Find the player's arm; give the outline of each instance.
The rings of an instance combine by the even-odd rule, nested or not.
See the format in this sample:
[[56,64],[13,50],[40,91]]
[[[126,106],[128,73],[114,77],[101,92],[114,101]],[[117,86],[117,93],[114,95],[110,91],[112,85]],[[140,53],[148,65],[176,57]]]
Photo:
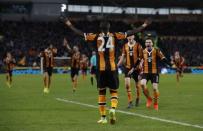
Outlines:
[[157,55],[161,60],[163,63],[171,67],[172,66],[171,61],[170,63],[159,49],[157,49]]
[[13,65],[14,64],[16,64],[16,61],[14,57],[12,60]]
[[65,37],[63,41],[63,45],[68,51],[68,52],[72,53],[73,51],[68,42],[66,38]]
[[72,25],[72,24],[66,17],[65,22],[65,23],[72,31],[81,36],[84,36],[84,32],[83,32]]
[[45,50],[43,51],[41,51],[38,56],[39,57],[44,58],[45,56]]
[[119,67],[122,63],[124,59],[125,55],[126,54],[122,54],[120,58],[118,64],[117,62],[117,67]]
[[132,68],[128,73],[128,75],[132,74],[138,65],[140,65],[141,59],[139,57],[136,62]]
[[124,59],[126,53],[125,48],[125,44],[122,49],[122,54],[120,58],[118,63],[117,64],[118,67],[121,65]]
[[126,33],[128,37],[129,36],[141,31],[147,27],[147,26],[151,24],[152,20],[151,22],[151,19],[149,19],[145,20],[145,21],[141,26],[137,28],[133,28],[132,30],[128,30]]
[[140,45],[138,52],[139,50],[139,56],[136,62],[132,68],[128,73],[129,75],[133,73],[133,72],[139,64],[139,68],[141,69],[143,64],[143,50],[141,46]]
[[56,55],[57,53],[57,48],[53,47],[52,49],[53,55]]
[[185,61],[185,60],[182,56],[182,60],[181,65],[183,65]]

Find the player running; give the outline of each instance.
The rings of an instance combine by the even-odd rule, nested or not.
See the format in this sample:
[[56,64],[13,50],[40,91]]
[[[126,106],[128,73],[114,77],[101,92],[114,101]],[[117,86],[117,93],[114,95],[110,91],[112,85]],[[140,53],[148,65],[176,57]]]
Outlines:
[[176,79],[179,84],[179,82],[180,77],[183,77],[184,64],[185,60],[184,57],[180,56],[180,54],[177,50],[174,54],[174,56],[172,58],[171,64],[174,65],[175,65],[176,69]]
[[124,62],[125,68],[124,70],[125,74],[125,85],[128,97],[128,107],[126,108],[132,108],[133,106],[133,100],[131,91],[130,82],[131,77],[133,78],[136,84],[136,97],[135,106],[138,106],[139,102],[140,94],[140,70],[139,65],[130,76],[129,74],[128,76],[128,72],[133,68],[135,63],[137,62],[138,58],[141,58],[142,52],[142,46],[134,40],[135,36],[133,35],[127,37],[128,41],[128,42],[124,44],[122,51],[122,55],[117,65],[118,65],[119,67],[125,58],[125,64]]
[[70,54],[71,52],[71,74],[72,86],[73,92],[75,92],[77,87],[78,78],[80,67],[80,62],[81,56],[79,50],[80,49],[76,46],[72,47],[74,48],[72,50],[68,43],[66,39],[64,37],[64,45],[68,50]]
[[[154,109],[158,111],[158,103],[159,93],[158,86],[159,80],[158,63],[157,63],[159,59],[166,64],[170,66],[171,66],[170,61],[169,63],[163,54],[159,49],[153,47],[153,42],[151,38],[147,38],[145,41],[145,45],[146,47],[143,51],[143,55],[142,53],[143,59],[143,71],[141,83],[141,86],[143,90],[143,92],[147,99],[146,107],[148,108],[150,107],[152,103],[152,99],[146,85],[149,80],[151,81],[153,87],[154,101]],[[133,69],[128,73],[132,73]],[[139,62],[139,59],[136,64],[136,66]]]
[[10,52],[7,52],[6,55],[5,59],[3,60],[6,66],[6,83],[9,88],[11,88],[12,84],[12,73],[14,66],[14,65],[16,62],[14,58],[13,57]]
[[49,93],[50,89],[51,82],[51,78],[54,65],[54,57],[57,53],[57,49],[52,46],[54,45],[50,44],[51,45],[47,48],[42,52],[41,52],[39,56],[43,59],[43,64],[44,80],[44,93]]
[[98,101],[101,118],[98,122],[99,123],[103,124],[107,123],[106,114],[106,88],[108,87],[110,91],[111,97],[111,108],[109,111],[110,119],[110,123],[113,124],[116,122],[115,110],[117,106],[118,102],[118,95],[117,90],[119,86],[119,81],[118,77],[117,66],[115,62],[115,58],[116,40],[118,40],[125,39],[127,36],[132,35],[140,31],[146,27],[150,22],[146,21],[142,26],[136,29],[130,30],[124,33],[118,32],[113,33],[109,32],[110,24],[109,22],[105,21],[101,22],[100,24],[101,32],[99,33],[84,33],[78,29],[74,27],[70,21],[66,19],[65,24],[77,34],[85,37],[85,40],[90,41],[96,41],[97,52],[98,58],[97,62],[98,68],[98,88],[99,94]]

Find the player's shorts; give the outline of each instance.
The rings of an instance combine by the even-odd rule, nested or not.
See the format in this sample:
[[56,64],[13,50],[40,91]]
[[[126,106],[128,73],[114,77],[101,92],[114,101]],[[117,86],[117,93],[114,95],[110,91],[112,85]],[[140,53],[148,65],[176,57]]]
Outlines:
[[75,77],[74,76],[79,74],[79,68],[71,68],[71,78]]
[[142,79],[146,79],[148,83],[149,79],[150,80],[152,84],[153,83],[159,83],[159,74],[145,73],[142,74]]
[[96,66],[92,66],[90,74],[91,73],[92,74],[96,74]]
[[82,71],[83,74],[87,74],[87,68],[83,68]]
[[183,67],[178,67],[177,69],[176,67],[176,72],[181,73],[183,72]]
[[124,69],[125,77],[129,77],[134,79],[136,83],[137,82],[140,80],[140,75],[138,74],[140,74],[138,70],[136,70],[130,75],[128,75],[128,72],[132,69],[126,68]]
[[12,72],[14,72],[12,70],[8,70],[5,72],[9,74],[9,76],[12,76]]
[[44,67],[44,73],[47,72],[49,76],[52,76],[53,68],[54,67]]
[[110,89],[117,89],[119,88],[119,84],[118,73],[117,71],[98,71],[98,88],[104,88],[108,87]]

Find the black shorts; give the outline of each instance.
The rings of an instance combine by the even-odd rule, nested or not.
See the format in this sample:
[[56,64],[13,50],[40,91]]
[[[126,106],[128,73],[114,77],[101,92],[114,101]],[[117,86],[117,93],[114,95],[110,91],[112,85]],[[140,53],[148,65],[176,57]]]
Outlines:
[[83,74],[87,74],[87,68],[83,68],[82,71]]
[[91,73],[92,74],[96,74],[96,66],[92,66],[90,74]]
[[75,77],[74,76],[79,74],[79,68],[71,68],[71,78]]
[[44,67],[44,73],[47,72],[49,76],[52,76],[53,67]]
[[128,75],[128,72],[132,69],[126,68],[124,69],[125,77],[129,77],[134,79],[136,83],[137,82],[140,80],[139,76],[140,78],[139,74],[140,74],[138,70],[136,70],[130,75]]
[[146,79],[148,83],[149,79],[150,80],[152,84],[153,83],[159,83],[159,74],[145,73],[142,74],[142,79]]
[[181,73],[183,72],[183,67],[178,67],[180,68],[176,68],[176,72]]
[[12,72],[14,72],[12,70],[8,70],[5,72],[9,74],[9,76],[12,76]]
[[119,84],[118,73],[117,71],[98,71],[98,88],[105,88],[107,87],[111,89],[117,89],[119,88]]

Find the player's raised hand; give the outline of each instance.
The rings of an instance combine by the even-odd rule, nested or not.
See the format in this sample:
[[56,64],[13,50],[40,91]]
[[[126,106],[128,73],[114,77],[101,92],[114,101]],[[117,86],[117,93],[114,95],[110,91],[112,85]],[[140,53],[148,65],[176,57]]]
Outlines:
[[147,18],[149,19],[146,19],[143,25],[145,27],[146,27],[152,23],[152,19],[151,18]]
[[71,50],[71,48],[66,38],[64,38],[63,45],[65,47],[69,50]]
[[67,47],[68,43],[65,37],[63,41],[63,46]]
[[71,26],[72,24],[68,18],[67,18],[65,22],[66,25]]

